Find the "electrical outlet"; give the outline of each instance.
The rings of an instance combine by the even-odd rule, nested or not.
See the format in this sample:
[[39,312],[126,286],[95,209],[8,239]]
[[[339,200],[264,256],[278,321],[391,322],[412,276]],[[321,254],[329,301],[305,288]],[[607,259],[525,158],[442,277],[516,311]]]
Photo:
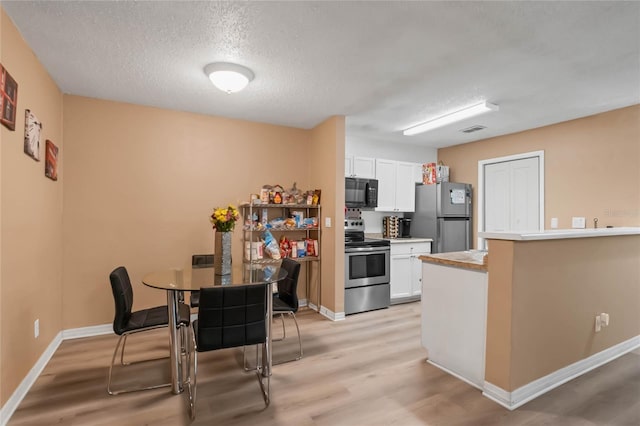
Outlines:
[[34,338],[38,338],[39,336],[39,319],[36,319],[34,322]]
[[600,316],[601,320],[601,324],[604,328],[605,327],[609,325],[609,314],[607,313],[601,313]]
[[325,227],[327,228],[331,228],[331,218],[329,217],[325,217]]
[[550,225],[552,229],[557,229],[558,227],[558,218],[554,218],[556,217],[552,218],[551,217],[551,221]]
[[584,229],[586,225],[585,217],[572,217],[572,228],[577,229]]

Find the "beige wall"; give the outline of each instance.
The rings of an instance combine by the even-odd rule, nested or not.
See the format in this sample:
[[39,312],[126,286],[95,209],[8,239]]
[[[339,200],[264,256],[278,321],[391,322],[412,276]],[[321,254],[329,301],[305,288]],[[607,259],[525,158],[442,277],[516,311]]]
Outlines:
[[[537,379],[619,343],[640,335],[640,236],[619,236],[540,241],[512,242],[489,240],[489,294],[486,363],[485,380],[511,392]],[[610,325],[597,334],[594,330],[595,315],[603,312],[610,313]]]
[[[62,135],[62,94],[18,32],[4,11],[0,8],[0,61],[18,83],[18,102],[15,132],[0,125],[0,177],[1,221],[0,304],[1,342],[0,403],[4,404],[44,351],[61,329],[62,287],[62,219],[63,187],[66,177],[64,173],[65,146]],[[23,153],[25,110],[30,108],[43,123],[39,163]],[[44,176],[44,148],[46,139],[52,140],[59,148],[59,179],[56,183]],[[40,337],[34,338],[34,322],[40,319]]]
[[[109,272],[119,264],[128,267],[134,287],[136,309],[167,302],[163,293],[141,286],[140,279],[148,271],[189,262],[191,254],[213,252],[213,233],[208,218],[213,207],[245,201],[264,184],[297,185],[301,190],[322,188],[323,216],[331,217],[334,226],[323,233],[328,245],[322,247],[323,275],[330,284],[323,284],[323,305],[335,312],[342,311],[342,240],[342,208],[343,190],[344,117],[332,117],[315,129],[305,130],[159,109],[67,95],[63,96],[2,10],[0,25],[2,33],[1,60],[19,84],[19,106],[15,133],[2,127],[0,150],[1,218],[0,307],[2,334],[0,341],[1,376],[0,403],[4,404],[57,334],[65,329],[110,323],[113,319],[113,302],[108,279]],[[44,178],[44,161],[36,162],[23,153],[24,108],[31,108],[44,123],[41,154],[44,159],[44,139],[52,139],[60,148],[58,182]],[[234,235],[233,258],[241,259],[241,239],[239,226]],[[40,318],[40,338],[33,339],[33,321]],[[336,246],[340,254],[334,263]]]
[[[311,140],[309,131],[296,129],[65,95],[64,116],[66,149],[64,206],[64,329],[107,323],[113,321],[113,303],[108,278],[110,271],[119,265],[126,265],[134,286],[136,308],[165,303],[165,294],[141,285],[141,278],[147,272],[173,265],[188,263],[192,254],[213,252],[213,232],[208,219],[213,207],[244,202],[264,184],[280,184],[288,188],[296,181],[299,189],[310,189]],[[241,231],[237,226],[233,242],[233,259],[242,259]],[[330,189],[324,200],[330,201]]]
[[511,377],[512,342],[512,309],[513,247],[514,241],[489,240],[491,252],[488,264],[488,285],[486,343],[485,356],[485,380],[503,389],[510,389]]
[[[311,131],[310,167],[312,178],[312,183],[317,187],[323,189],[321,202],[323,207],[322,222],[323,229],[322,238],[322,292],[321,299],[322,305],[335,313],[344,311],[344,245],[344,155],[345,133],[345,117],[331,117]],[[331,228],[324,227],[326,218],[331,218]]]
[[[549,228],[550,218],[558,217],[560,228],[571,228],[571,216],[584,216],[588,227],[593,227],[593,218],[599,218],[599,226],[640,226],[640,105],[629,107],[541,128],[438,150],[438,159],[451,167],[450,181],[473,183],[475,200],[477,199],[478,161],[498,157],[540,150],[544,150],[545,160],[545,228]],[[474,244],[478,224],[474,223]],[[474,217],[477,218],[477,202],[474,206]]]

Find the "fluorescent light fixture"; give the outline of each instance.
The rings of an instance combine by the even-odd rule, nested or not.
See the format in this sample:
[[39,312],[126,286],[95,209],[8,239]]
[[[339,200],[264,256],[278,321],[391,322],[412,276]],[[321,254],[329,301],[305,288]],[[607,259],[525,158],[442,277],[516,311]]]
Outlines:
[[492,104],[485,101],[477,104],[466,107],[458,111],[453,112],[409,128],[403,131],[404,136],[408,136],[413,135],[431,130],[440,127],[459,121],[491,111],[498,111],[499,109],[498,105]]
[[222,62],[208,64],[204,69],[204,71],[214,85],[219,89],[227,93],[232,93],[237,92],[245,88],[254,77],[253,71],[243,66],[237,64]]

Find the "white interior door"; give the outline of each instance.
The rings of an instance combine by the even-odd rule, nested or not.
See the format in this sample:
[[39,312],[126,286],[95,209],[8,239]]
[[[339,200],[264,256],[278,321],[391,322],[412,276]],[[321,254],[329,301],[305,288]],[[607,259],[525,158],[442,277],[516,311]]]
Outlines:
[[[543,229],[543,192],[544,188],[543,163],[543,156],[540,151],[529,155],[516,156],[482,161],[479,165],[481,188],[479,194],[479,231],[534,231]],[[484,242],[481,238],[477,247],[484,248]]]
[[485,200],[484,231],[505,231],[509,229],[510,223],[510,199],[509,176],[509,162],[502,162],[485,165],[484,175],[485,177]]
[[511,205],[510,230],[517,231],[527,231],[540,230],[539,197],[539,159],[535,157],[509,162],[510,167],[511,197]]

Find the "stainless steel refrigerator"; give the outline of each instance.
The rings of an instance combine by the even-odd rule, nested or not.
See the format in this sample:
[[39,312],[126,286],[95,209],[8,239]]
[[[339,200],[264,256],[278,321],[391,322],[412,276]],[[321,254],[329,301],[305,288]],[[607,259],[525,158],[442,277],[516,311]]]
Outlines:
[[472,186],[469,184],[449,182],[444,182],[433,185],[416,184],[415,212],[412,216],[411,237],[433,239],[432,248],[432,253],[438,253],[470,250],[472,246],[471,218],[472,214]]

